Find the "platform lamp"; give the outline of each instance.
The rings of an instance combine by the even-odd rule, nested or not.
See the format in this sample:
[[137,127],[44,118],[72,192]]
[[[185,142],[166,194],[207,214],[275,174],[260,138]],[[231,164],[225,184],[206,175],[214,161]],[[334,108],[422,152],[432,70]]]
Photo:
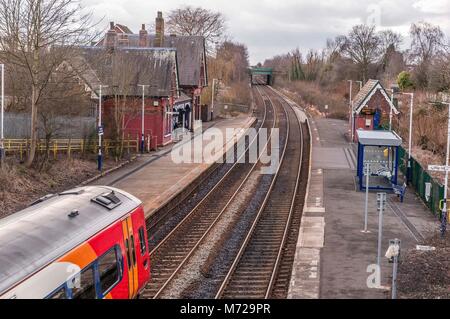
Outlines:
[[98,120],[98,139],[99,137],[98,144],[98,160],[97,158],[98,166],[98,170],[102,172],[103,164],[102,143],[102,137],[104,133],[103,127],[102,124],[102,88],[104,88],[109,87],[106,85],[99,85],[99,99]]
[[151,85],[141,84],[139,84],[138,87],[142,87],[142,100],[141,119],[141,141],[140,146],[141,154],[145,153],[144,152],[145,146],[145,88],[147,87],[151,87]]
[[410,97],[410,110],[409,129],[409,133],[408,154],[407,175],[407,182],[411,182],[411,174],[412,166],[411,168],[412,162],[411,164],[412,154],[412,134],[413,114],[414,93],[406,92],[408,93],[402,92],[400,92],[400,94],[405,95],[409,95]]
[[448,119],[447,140],[446,153],[445,172],[444,193],[444,203],[442,211],[441,229],[441,233],[443,237],[444,236],[446,232],[447,226],[448,211],[447,210],[448,204],[447,206],[448,186],[448,176],[449,170],[448,170],[450,154],[450,102],[442,102],[442,104],[444,104],[448,105]]
[[349,101],[350,117],[350,121],[351,139],[351,143],[353,143],[354,139],[354,115],[352,101],[352,86],[353,80],[346,80],[350,83],[349,94]]

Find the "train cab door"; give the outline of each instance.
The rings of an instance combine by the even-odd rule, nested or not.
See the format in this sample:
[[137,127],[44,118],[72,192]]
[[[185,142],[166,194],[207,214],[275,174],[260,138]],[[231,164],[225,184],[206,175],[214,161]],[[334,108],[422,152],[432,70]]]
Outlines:
[[143,288],[146,285],[150,278],[150,261],[148,247],[148,241],[144,213],[142,207],[132,213],[132,217],[134,236],[134,242],[137,258],[138,280],[139,290]]
[[128,217],[122,222],[124,237],[125,252],[127,261],[126,260],[128,274],[129,298],[132,299],[136,297],[138,292],[138,271],[137,264],[136,251],[134,243],[135,241],[133,229],[132,218]]

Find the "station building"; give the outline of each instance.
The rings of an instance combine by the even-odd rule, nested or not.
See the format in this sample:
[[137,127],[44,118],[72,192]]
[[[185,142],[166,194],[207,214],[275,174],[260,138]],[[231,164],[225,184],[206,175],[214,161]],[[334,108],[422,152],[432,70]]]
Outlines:
[[354,140],[353,142],[357,142],[358,138],[357,130],[379,130],[388,125],[390,114],[392,108],[392,117],[398,116],[399,112],[379,80],[369,80],[358,93],[352,101],[353,123],[350,123],[350,127],[352,127]]
[[[98,101],[101,93],[102,103],[102,115],[105,138],[132,139],[141,139],[142,123],[142,102],[143,93],[141,84],[146,84],[144,92],[144,129],[145,144],[151,148],[172,142],[173,122],[172,108],[176,100],[180,98],[179,77],[177,58],[177,51],[172,48],[106,47],[85,47],[79,48],[79,52],[70,62],[71,68],[77,72],[80,79],[91,93],[91,98]],[[100,85],[104,86],[100,92]]]
[[208,86],[206,52],[205,39],[201,36],[180,36],[172,34],[166,35],[164,21],[162,12],[158,12],[155,21],[155,34],[150,34],[146,29],[145,24],[142,24],[141,29],[138,34],[133,33],[128,27],[120,24],[110,23],[110,28],[101,40],[93,45],[97,47],[112,47],[153,48],[171,48],[176,50],[179,75],[179,87],[182,92],[191,99],[190,104],[184,104],[190,107],[183,111],[188,118],[189,128],[192,128],[194,120],[200,120],[202,112],[201,95],[204,88]]

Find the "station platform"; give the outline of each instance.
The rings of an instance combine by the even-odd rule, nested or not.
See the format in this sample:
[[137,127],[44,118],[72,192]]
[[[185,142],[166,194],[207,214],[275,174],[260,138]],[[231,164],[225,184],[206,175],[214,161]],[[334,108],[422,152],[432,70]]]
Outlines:
[[437,220],[415,194],[413,190],[407,189],[404,204],[393,194],[387,194],[387,204],[384,213],[381,264],[381,288],[369,288],[368,280],[373,271],[368,273],[368,267],[377,263],[378,232],[378,212],[376,206],[376,192],[369,193],[369,208],[368,229],[371,233],[363,233],[364,219],[365,193],[358,190],[356,173],[357,159],[355,146],[347,142],[346,136],[348,126],[346,121],[316,117],[310,118],[312,149],[311,173],[299,236],[288,298],[299,299],[336,299],[389,298],[391,282],[392,266],[385,257],[390,239],[400,238],[402,249],[413,248],[431,234],[439,231],[439,224]]
[[[153,215],[157,210],[176,196],[213,164],[212,158],[206,158],[200,161],[190,161],[178,163],[173,160],[172,151],[181,153],[180,149],[188,145],[193,146],[195,140],[199,141],[203,147],[211,142],[200,137],[188,138],[180,142],[163,147],[158,151],[150,154],[140,155],[135,161],[120,169],[93,182],[91,185],[106,185],[115,187],[126,191],[142,200],[146,217]],[[224,136],[223,143],[223,148],[213,154],[215,159],[220,157],[231,148],[238,139],[244,135],[248,128],[252,126],[256,119],[254,117],[242,116],[230,119],[225,119],[212,122],[203,123],[203,134],[217,130],[221,131]],[[226,136],[226,129],[234,129],[234,134]],[[203,150],[198,148],[193,151],[198,154]]]

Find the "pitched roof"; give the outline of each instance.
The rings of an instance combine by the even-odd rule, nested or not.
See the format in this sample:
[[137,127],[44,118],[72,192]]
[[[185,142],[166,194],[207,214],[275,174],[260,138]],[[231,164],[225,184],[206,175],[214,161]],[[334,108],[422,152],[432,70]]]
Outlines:
[[[165,36],[163,47],[176,48],[179,70],[180,86],[207,86],[207,81],[206,74],[204,83],[201,83],[201,73],[202,63],[205,68],[205,74],[206,72],[206,53],[204,36]],[[128,46],[133,47],[139,47],[139,34],[133,34],[131,32],[128,36]],[[155,38],[155,34],[149,34],[147,37],[147,42],[149,47],[153,46]],[[96,44],[99,46],[104,46],[104,40],[102,39]]]
[[370,79],[367,82],[358,93],[352,101],[353,111],[358,114],[376,92],[380,90],[382,94],[392,109],[395,114],[399,114],[399,112],[395,106],[392,102],[384,88],[381,84],[379,80]]
[[[0,220],[0,294],[4,293],[8,288],[39,270],[107,227],[127,214],[141,204],[138,199],[127,193],[106,186],[91,186],[72,190],[53,197],[10,216]],[[122,203],[117,208],[110,210],[91,201],[98,196],[113,191]],[[67,215],[74,210],[78,210],[78,216],[71,218]],[[37,297],[35,291],[28,291],[27,296],[32,297]]]
[[125,25],[119,24],[115,24],[115,27],[119,28],[123,33],[128,34],[133,34],[133,33],[129,27]]
[[[113,50],[102,47],[82,47],[79,54],[69,62],[77,73],[96,94],[98,97],[100,84],[107,86],[102,91],[102,95],[111,95],[115,94],[133,96],[141,96],[142,92],[142,88],[137,85],[141,84],[148,84],[152,86],[146,88],[146,96],[163,97],[168,97],[172,95],[173,75],[177,73],[177,55],[176,50],[169,48],[150,48],[118,47]],[[178,84],[178,77],[176,81]]]

